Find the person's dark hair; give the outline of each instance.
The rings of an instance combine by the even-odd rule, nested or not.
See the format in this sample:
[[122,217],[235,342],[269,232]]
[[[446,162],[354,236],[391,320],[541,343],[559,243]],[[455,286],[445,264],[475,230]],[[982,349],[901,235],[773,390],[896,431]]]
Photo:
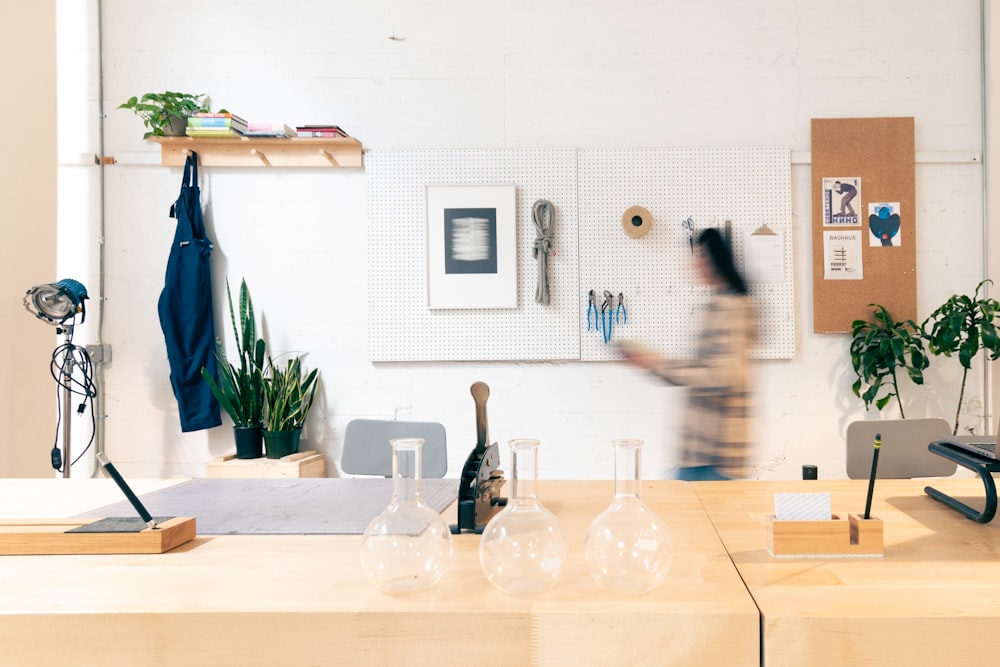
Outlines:
[[730,292],[744,294],[748,292],[745,281],[736,268],[729,248],[722,236],[716,228],[710,227],[701,232],[698,238],[698,243],[710,260],[714,271],[723,281]]

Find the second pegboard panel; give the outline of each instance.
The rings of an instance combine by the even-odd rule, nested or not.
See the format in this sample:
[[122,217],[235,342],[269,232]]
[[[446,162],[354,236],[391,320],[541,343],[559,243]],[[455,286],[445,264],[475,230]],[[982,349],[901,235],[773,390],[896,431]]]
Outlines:
[[[793,358],[795,353],[794,314],[792,271],[790,153],[787,148],[743,148],[635,149],[580,150],[578,157],[579,204],[581,359],[593,361],[618,359],[613,343],[618,338],[633,339],[670,356],[691,356],[697,340],[701,311],[711,294],[700,282],[695,271],[691,241],[707,226],[728,230],[738,268],[745,269],[746,237],[765,224],[780,239],[781,274],[767,283],[749,285],[758,321],[758,341],[750,355],[759,359]],[[628,322],[615,321],[610,332],[595,329],[588,319],[590,289],[598,295],[596,307],[599,315],[606,291],[623,297]],[[630,233],[623,215],[634,207],[649,213],[641,234]]]

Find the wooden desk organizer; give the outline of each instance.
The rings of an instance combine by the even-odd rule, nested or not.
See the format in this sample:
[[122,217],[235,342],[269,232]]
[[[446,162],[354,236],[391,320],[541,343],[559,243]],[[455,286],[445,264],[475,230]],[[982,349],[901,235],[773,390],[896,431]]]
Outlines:
[[873,517],[866,520],[858,514],[849,514],[846,520],[835,514],[829,520],[778,520],[772,515],[768,516],[766,524],[766,538],[768,550],[773,557],[884,557],[883,523],[880,519]]
[[0,520],[0,555],[32,555],[123,554],[161,554],[196,538],[196,520],[192,517],[175,517],[165,521],[154,529],[144,529],[138,532],[91,533],[71,533],[66,530],[93,523],[96,519],[71,518],[67,519],[10,519]]

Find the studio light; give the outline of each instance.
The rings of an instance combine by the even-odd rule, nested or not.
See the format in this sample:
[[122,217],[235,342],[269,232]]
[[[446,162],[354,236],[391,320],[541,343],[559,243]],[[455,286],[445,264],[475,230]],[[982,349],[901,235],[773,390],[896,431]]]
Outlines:
[[54,283],[40,285],[30,288],[26,293],[23,299],[23,304],[28,311],[32,313],[38,318],[54,326],[60,325],[80,314],[82,323],[85,318],[85,301],[88,297],[86,288],[78,281],[71,279],[65,279]]
[[73,334],[78,315],[80,324],[85,320],[85,301],[88,297],[86,288],[77,280],[65,279],[54,283],[38,285],[27,290],[22,302],[26,309],[37,318],[57,328],[57,332],[65,337],[65,342],[55,348],[50,365],[50,372],[62,391],[57,393],[59,421],[57,425],[57,433],[61,430],[61,450],[58,442],[54,444],[51,453],[51,466],[64,477],[69,478],[72,462],[70,455],[70,442],[71,434],[70,421],[72,396],[76,394],[83,397],[77,410],[81,415],[86,408],[86,402],[91,401],[91,421],[94,426],[93,399],[96,395],[92,371],[92,363],[86,349],[72,343]]

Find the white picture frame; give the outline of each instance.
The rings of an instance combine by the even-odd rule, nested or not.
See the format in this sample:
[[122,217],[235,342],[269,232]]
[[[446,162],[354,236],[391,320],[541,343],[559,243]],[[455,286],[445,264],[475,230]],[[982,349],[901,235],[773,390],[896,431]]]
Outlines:
[[516,187],[512,185],[427,185],[426,192],[427,304],[429,309],[513,309],[517,307],[517,255]]

